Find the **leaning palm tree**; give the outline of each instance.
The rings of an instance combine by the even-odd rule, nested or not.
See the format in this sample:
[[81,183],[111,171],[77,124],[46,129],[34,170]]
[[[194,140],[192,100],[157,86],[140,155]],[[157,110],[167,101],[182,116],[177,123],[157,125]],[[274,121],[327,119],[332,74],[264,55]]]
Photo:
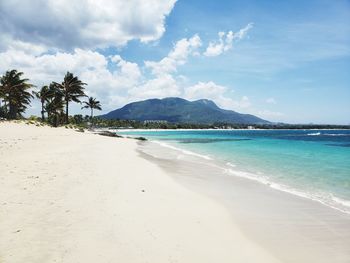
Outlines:
[[30,104],[31,99],[33,98],[32,94],[27,90],[35,86],[27,82],[30,80],[22,78],[23,72],[19,72],[16,70],[12,70],[6,72],[0,79],[0,83],[1,95],[3,100],[5,104],[6,112],[8,112],[8,117],[11,119],[15,119],[23,115],[22,114]]
[[64,103],[65,103],[64,99],[64,95],[62,91],[54,84],[50,84],[48,88],[47,98],[46,103],[44,109],[48,114],[48,121],[55,127],[57,127],[60,122],[60,120],[64,110]]
[[42,88],[38,91],[34,91],[33,93],[39,100],[40,98],[41,106],[41,112],[42,120],[45,121],[45,102],[47,102],[50,97],[50,91],[48,86],[42,86]]
[[89,97],[88,101],[86,102],[87,101],[82,102],[86,105],[82,107],[82,109],[89,108],[90,108],[91,112],[90,118],[92,119],[93,117],[93,110],[96,109],[98,110],[102,110],[100,102],[98,101],[94,98],[93,97]]
[[84,85],[86,85],[86,83],[84,83],[71,73],[67,72],[62,83],[60,84],[56,82],[53,83],[63,92],[63,97],[65,104],[65,108],[66,112],[65,119],[66,124],[68,124],[69,106],[69,102],[73,101],[78,103],[82,102],[78,99],[85,96],[84,89]]

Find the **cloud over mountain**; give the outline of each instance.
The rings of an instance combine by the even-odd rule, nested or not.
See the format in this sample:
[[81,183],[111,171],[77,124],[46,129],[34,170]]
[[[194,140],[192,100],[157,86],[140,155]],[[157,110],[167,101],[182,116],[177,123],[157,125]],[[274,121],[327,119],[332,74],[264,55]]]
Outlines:
[[53,47],[65,50],[72,50],[75,48],[90,48],[114,46],[123,46],[129,41],[135,39],[145,42],[159,39],[165,31],[164,25],[166,16],[170,13],[174,6],[176,0],[130,0],[126,1],[120,0],[98,0],[94,1],[78,0],[71,1],[67,0],[33,0],[29,1],[13,0],[0,1],[0,22],[1,34],[0,39],[3,43],[15,40],[30,43],[43,44],[49,47]]

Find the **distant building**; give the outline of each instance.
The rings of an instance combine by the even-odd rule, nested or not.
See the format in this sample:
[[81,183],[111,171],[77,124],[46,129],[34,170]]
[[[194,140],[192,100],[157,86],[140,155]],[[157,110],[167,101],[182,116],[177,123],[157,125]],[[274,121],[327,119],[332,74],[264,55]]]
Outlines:
[[167,124],[169,122],[165,120],[146,120],[142,123],[146,124],[151,123],[163,124]]

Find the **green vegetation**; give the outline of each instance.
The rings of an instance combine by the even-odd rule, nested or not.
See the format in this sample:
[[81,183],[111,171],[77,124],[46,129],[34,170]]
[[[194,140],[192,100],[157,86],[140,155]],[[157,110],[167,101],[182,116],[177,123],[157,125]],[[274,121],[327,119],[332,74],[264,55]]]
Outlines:
[[129,103],[123,107],[110,112],[100,117],[107,119],[127,119],[143,121],[160,121],[174,123],[193,123],[210,125],[218,121],[228,123],[262,124],[270,124],[270,122],[249,114],[243,114],[230,110],[220,109],[213,101],[205,99],[194,101],[190,101],[176,97],[170,97],[172,98],[156,99],[151,99]]
[[4,105],[1,105],[1,102],[0,103],[1,110],[0,111],[0,117],[5,117],[9,119],[16,119],[20,118],[30,104],[30,102],[33,97],[31,93],[28,90],[34,86],[32,84],[28,83],[29,79],[22,78],[23,73],[16,70],[12,70],[6,72],[0,79],[0,101],[3,100]]
[[84,92],[84,85],[86,85],[86,83],[84,83],[71,73],[67,72],[62,83],[57,83],[55,82],[53,83],[56,88],[61,91],[62,95],[62,99],[64,100],[65,104],[65,123],[68,124],[69,112],[69,103],[72,101],[79,103],[81,103],[80,98],[86,96]]
[[[105,119],[98,117],[93,117],[92,121],[96,127],[104,128],[121,129],[247,129],[251,128],[258,129],[350,129],[350,125],[329,125],[307,124],[283,124],[285,123],[267,124],[254,125],[248,124],[242,124],[222,123],[218,122],[210,125],[203,124],[189,123],[177,123],[155,122],[144,122],[132,120],[111,120]],[[89,116],[85,116],[84,120],[89,119]]]
[[87,102],[84,101],[85,106],[82,107],[82,109],[86,108],[90,108],[91,112],[91,113],[90,117],[92,121],[93,119],[93,111],[94,109],[101,110],[102,110],[100,102],[95,99],[96,98],[90,97],[89,98]]
[[80,115],[69,116],[69,103],[74,102],[81,103],[80,98],[87,97],[84,92],[84,83],[71,73],[67,71],[62,83],[53,82],[40,88],[38,91],[28,91],[35,86],[30,84],[28,79],[22,78],[23,73],[16,70],[9,70],[0,79],[0,118],[12,120],[17,119],[24,119],[23,114],[30,104],[31,101],[34,97],[40,100],[41,106],[41,118],[31,117],[27,120],[26,124],[34,124],[40,127],[41,123],[46,123],[55,127],[65,124],[67,128],[75,128],[81,131],[89,126],[92,121],[94,109],[101,110],[100,102],[94,98],[90,97],[83,108],[91,108],[91,116],[86,118]]
[[45,114],[44,116],[45,110],[45,102],[48,100],[50,92],[49,94],[49,90],[50,91],[48,86],[44,86],[38,91],[39,92],[33,91],[34,96],[39,99],[41,103],[41,112],[42,120],[45,121]]

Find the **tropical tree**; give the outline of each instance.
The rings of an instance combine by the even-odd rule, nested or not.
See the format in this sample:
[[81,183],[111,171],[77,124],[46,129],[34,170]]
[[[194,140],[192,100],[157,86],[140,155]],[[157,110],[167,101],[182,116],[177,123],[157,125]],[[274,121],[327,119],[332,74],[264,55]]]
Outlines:
[[100,101],[97,101],[96,98],[90,97],[89,97],[88,101],[84,101],[85,106],[81,107],[83,108],[81,109],[90,108],[91,112],[90,118],[92,119],[93,117],[93,111],[94,109],[101,110],[102,110],[101,106]]
[[33,97],[31,93],[27,91],[35,85],[28,83],[29,79],[22,78],[23,72],[19,72],[16,70],[12,70],[6,72],[0,79],[0,83],[1,97],[4,102],[6,114],[7,114],[9,119],[15,119],[22,116],[26,109],[30,104],[30,102]]
[[64,95],[62,91],[53,83],[48,87],[46,103],[44,107],[44,112],[45,110],[48,114],[48,121],[55,127],[57,127],[61,122],[61,118],[63,114],[65,101],[64,100]]
[[53,95],[51,93],[50,95],[50,90],[48,86],[44,85],[46,86],[42,86],[42,88],[38,91],[34,91],[33,93],[39,100],[40,98],[41,106],[41,112],[42,120],[45,121],[45,111],[46,113],[45,107],[45,103],[51,98],[49,97]]
[[65,103],[65,111],[66,109],[65,116],[65,121],[67,125],[68,123],[69,109],[69,102],[73,101],[76,102],[80,103],[81,102],[79,98],[82,97],[86,96],[84,92],[84,85],[86,85],[86,83],[84,83],[71,73],[67,72],[62,83],[61,84],[56,82],[53,83],[62,91],[63,95],[63,99]]

